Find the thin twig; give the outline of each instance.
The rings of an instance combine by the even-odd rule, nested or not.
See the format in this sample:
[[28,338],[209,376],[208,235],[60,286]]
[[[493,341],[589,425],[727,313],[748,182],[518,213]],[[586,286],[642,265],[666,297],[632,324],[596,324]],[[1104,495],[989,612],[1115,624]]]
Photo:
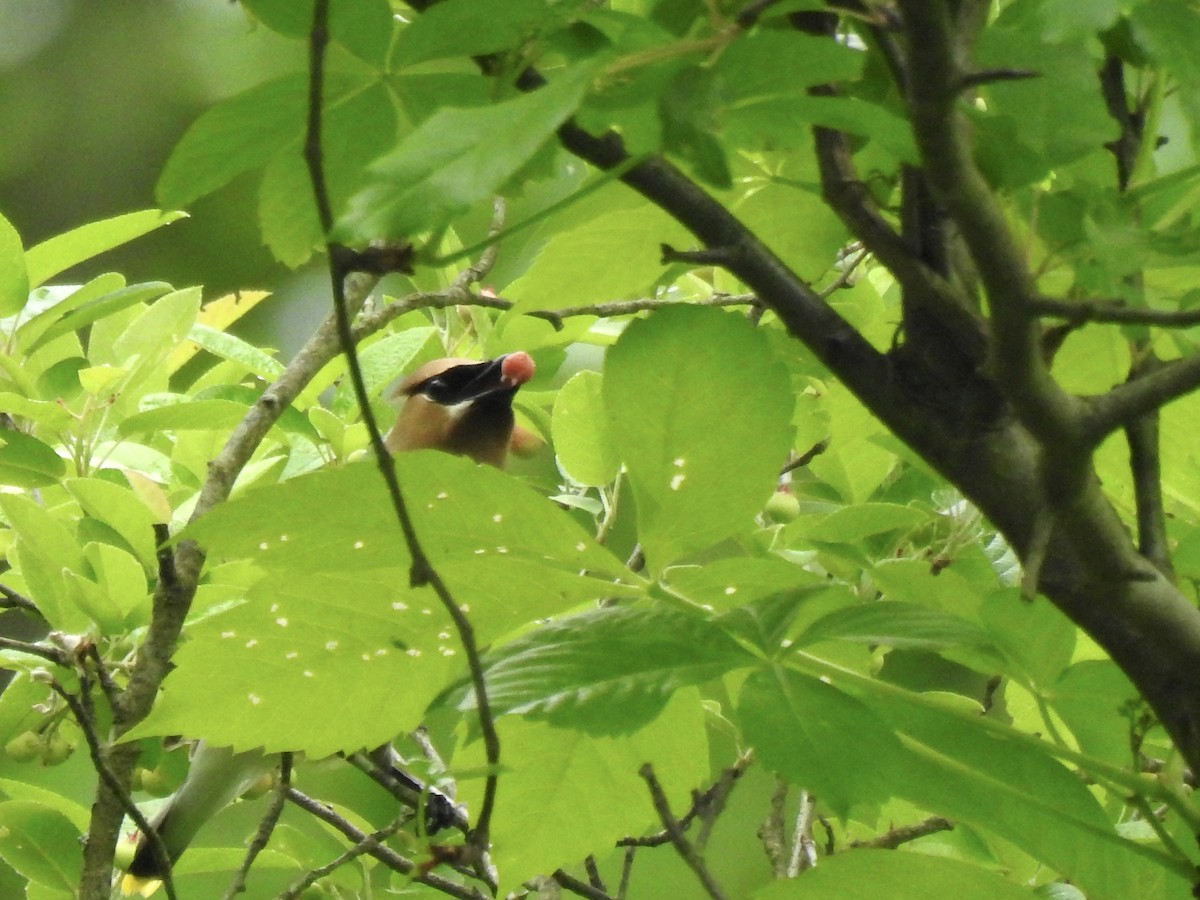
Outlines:
[[767,816],[757,832],[775,877],[782,878],[787,875],[787,864],[784,827],[785,828],[784,814],[789,788],[788,783],[780,778],[776,777]]
[[792,841],[791,855],[786,874],[788,878],[797,878],[800,873],[817,865],[817,854],[811,831],[815,807],[813,799],[808,790],[802,790]]
[[10,588],[0,583],[0,608],[17,608],[26,610],[41,615],[40,611],[36,604],[30,599]]
[[239,894],[245,892],[245,883],[255,859],[267,845],[278,822],[287,799],[287,791],[290,786],[293,760],[293,754],[287,752],[280,754],[279,781],[273,788],[271,801],[260,822],[259,826],[248,847],[241,866],[223,895],[223,900],[233,900]]
[[651,797],[652,803],[671,842],[682,859],[694,873],[702,886],[712,900],[725,900],[725,894],[709,872],[703,858],[687,840],[680,823],[674,816],[664,792],[650,764],[644,764],[638,772],[646,783]]
[[612,896],[605,892],[602,887],[593,886],[570,875],[562,869],[558,869],[553,874],[554,881],[565,890],[590,900],[616,900]]
[[[87,679],[81,676],[81,695],[85,700],[70,693],[56,680],[50,679],[49,684],[52,690],[61,697],[70,709],[87,743],[90,759],[99,777],[119,801],[124,811],[136,825],[145,840],[149,841],[157,857],[161,860],[169,860],[169,853],[158,832],[133,801],[130,795],[108,765],[100,739],[95,727],[95,721],[88,694],[89,686]],[[170,865],[163,867],[161,879],[168,900],[177,900]]]
[[637,847],[627,847],[623,861],[621,878],[619,884],[617,895],[618,900],[625,900],[628,894],[628,890],[632,875],[633,864],[636,857],[637,851]]
[[[488,846],[490,823],[496,797],[501,746],[488,698],[481,657],[471,622],[455,600],[421,545],[403,495],[390,454],[385,445],[374,415],[357,355],[350,314],[345,298],[345,277],[353,267],[350,252],[327,241],[337,329],[362,419],[412,560],[411,581],[414,586],[427,585],[432,588],[453,621],[470,673],[488,768],[479,814],[469,839],[481,856]],[[315,0],[310,38],[310,70],[308,123],[304,152],[323,233],[329,236],[333,227],[333,216],[324,172],[321,128],[325,51],[328,40],[328,0]]]
[[[720,809],[733,785],[745,772],[754,759],[750,752],[739,757],[735,763],[725,768],[714,782],[704,792],[694,792],[691,807],[677,822],[685,831],[695,819],[704,820],[713,809]],[[658,847],[670,842],[671,836],[665,829],[652,835],[640,837],[625,837],[616,842],[617,847]]]
[[951,820],[937,816],[933,816],[912,825],[893,828],[884,834],[869,840],[859,841],[852,841],[848,844],[848,848],[877,849],[895,849],[903,844],[934,833],[942,831],[953,830],[955,826]]
[[383,828],[368,835],[329,862],[310,871],[278,895],[278,900],[295,900],[304,894],[307,889],[343,866],[381,846],[384,841],[406,824],[407,818],[402,816]]
[[[429,872],[423,872],[417,864],[384,845],[367,845],[365,852],[394,871],[411,876],[417,881],[460,900],[493,900],[490,896],[472,887],[458,883]],[[328,807],[292,787],[287,790],[287,800],[328,824],[356,845],[363,843],[369,836]]]
[[63,668],[73,668],[73,662],[69,654],[59,648],[51,647],[42,644],[23,641],[17,639],[0,636],[0,650],[11,650],[38,657]]

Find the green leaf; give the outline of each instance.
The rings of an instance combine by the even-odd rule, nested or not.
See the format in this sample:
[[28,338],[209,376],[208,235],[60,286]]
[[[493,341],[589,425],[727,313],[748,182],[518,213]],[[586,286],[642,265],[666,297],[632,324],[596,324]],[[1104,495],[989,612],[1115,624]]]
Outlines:
[[519,46],[545,29],[553,20],[553,5],[543,0],[445,0],[423,12],[401,31],[392,55],[392,62],[399,69],[424,61],[452,57],[458,58],[491,53]]
[[[253,88],[208,109],[187,131],[168,159],[156,188],[156,194],[166,206],[183,206],[220,188],[240,174],[263,166],[282,148],[294,145],[297,155],[306,120],[308,83],[306,75],[290,75]],[[344,74],[330,73],[326,83],[326,109],[345,101],[346,97],[372,84]]]
[[[438,452],[407,453],[396,458],[397,471],[423,547],[460,604],[467,604],[479,640],[485,643],[527,621],[564,612],[575,604],[612,596],[639,596],[639,580],[556,505],[502,472]],[[186,531],[216,555],[250,558],[267,572],[329,573],[340,578],[375,569],[395,570],[397,585],[407,585],[408,554],[380,476],[374,464],[358,464],[309,474],[253,491],[209,513]],[[429,607],[433,597],[420,591],[420,600],[402,597],[410,606]]]
[[0,792],[9,800],[32,801],[44,808],[55,810],[67,818],[79,832],[87,830],[90,814],[89,808],[65,796],[27,782],[3,777],[0,781]]
[[[392,382],[406,372],[437,331],[431,327],[417,327],[390,335],[359,349],[359,362],[369,396],[377,396]],[[357,410],[357,401],[348,379],[344,379],[336,389],[329,408],[344,419]]]
[[779,667],[770,665],[751,674],[743,684],[737,703],[736,716],[746,740],[754,746],[762,761],[790,782],[815,792],[840,815],[845,815],[855,802],[877,802],[895,792],[896,762],[903,750],[890,728],[868,706],[828,683]]
[[901,736],[909,752],[897,761],[902,767],[892,785],[892,791],[928,810],[997,834],[1085,889],[1089,896],[1130,896],[1185,897],[1189,888],[1187,879],[1164,853],[1119,838],[1100,804],[1079,777],[1051,756],[1049,752],[986,720],[925,702],[909,701],[895,689],[877,691],[857,679],[845,683],[885,721],[890,730]]
[[100,478],[72,478],[65,481],[64,486],[90,516],[110,526],[127,544],[147,571],[157,571],[156,545],[153,519],[149,510],[131,489]]
[[[395,146],[397,126],[394,95],[383,83],[365,86],[327,108],[323,121],[323,164],[331,205],[335,211],[342,209],[350,196],[362,187],[367,165]],[[259,220],[265,242],[282,262],[294,268],[308,260],[314,249],[324,245],[324,236],[318,218],[309,172],[298,146],[290,144],[280,149],[268,163],[259,191]]]
[[1110,659],[1098,660],[1082,660],[1071,665],[1048,692],[1048,699],[1071,731],[1083,752],[1117,766],[1129,766],[1131,758],[1129,735],[1131,705],[1138,696],[1137,691],[1124,673]]
[[485,662],[490,701],[496,713],[514,713],[598,735],[625,734],[639,729],[656,717],[677,689],[709,681],[754,660],[721,629],[699,616],[661,606],[608,607],[557,619],[497,649]]
[[61,316],[25,349],[30,354],[60,336],[76,331],[130,307],[153,300],[166,294],[172,290],[171,285],[159,281],[125,287],[86,302],[69,311],[61,310],[57,307],[50,312]]
[[[498,791],[505,801],[497,804],[492,824],[494,859],[501,876],[500,895],[517,889],[530,872],[552,871],[593,854],[599,856],[609,851],[617,839],[661,827],[639,769],[650,763],[677,815],[688,807],[692,790],[701,789],[709,778],[709,752],[702,706],[693,689],[680,690],[655,720],[632,735],[598,737],[507,716],[499,724],[504,756]],[[483,764],[481,742],[476,742],[456,755],[455,768]],[[459,781],[460,793],[472,809],[478,809],[481,779]]]
[[[333,0],[329,5],[329,32],[333,39],[365,61],[382,68],[393,30],[392,10],[386,0]],[[249,0],[243,4],[251,14],[269,28],[285,36],[298,39],[307,37],[313,22],[313,0]]]
[[0,215],[0,319],[16,314],[23,308],[29,298],[30,280],[28,270],[28,257],[24,251],[20,235],[7,219]]
[[157,367],[187,335],[199,312],[201,297],[200,288],[189,288],[172,292],[154,301],[117,337],[112,346],[112,357],[119,365],[137,356],[141,366]]
[[582,371],[569,378],[556,395],[552,418],[552,428],[555,451],[563,471],[576,483],[591,486],[606,485],[615,478],[620,468],[620,458],[610,439],[602,392],[602,377],[598,372]]
[[895,531],[911,529],[925,522],[929,516],[927,512],[911,507],[887,503],[861,503],[839,509],[819,521],[806,532],[811,540],[835,543],[853,543],[874,535]]
[[448,617],[428,591],[415,598],[407,589],[407,571],[399,568],[352,573],[306,572],[293,576],[277,572],[253,586],[245,603],[187,628],[188,639],[173,658],[175,667],[153,712],[128,738],[178,733],[241,750],[264,746],[267,751],[302,750],[315,757],[377,745],[420,723],[424,709],[458,667],[461,656],[454,643]]
[[122,215],[85,225],[47,240],[31,248],[26,255],[31,287],[37,287],[62,271],[107,251],[123,245],[150,232],[186,217],[186,213],[152,209]]
[[248,408],[246,404],[230,400],[210,399],[177,402],[135,414],[121,422],[118,431],[123,438],[139,434],[168,430],[175,431],[199,431],[228,430],[237,425],[247,413]]
[[996,644],[1016,666],[1021,675],[1037,688],[1048,689],[1072,661],[1078,632],[1075,625],[1045,598],[1037,597],[1032,602],[1023,600],[1016,588],[996,592],[987,598],[982,609],[983,621]]
[[[53,448],[36,438],[18,431],[0,429],[0,483],[23,488],[43,487],[56,482],[65,472],[66,464]],[[4,409],[15,415],[21,415],[19,404],[9,404],[4,401],[8,394],[0,394],[0,409]]]
[[875,601],[837,610],[816,621],[796,639],[796,645],[811,644],[833,639],[873,645],[878,644],[893,647],[932,649],[988,643],[988,635],[983,629],[962,618],[917,604],[892,601]]
[[267,352],[230,333],[196,322],[189,329],[187,338],[198,346],[218,357],[240,363],[249,371],[268,382],[280,377],[285,367]]
[[880,886],[885,885],[888,900],[928,900],[939,896],[956,900],[1031,900],[1031,891],[1007,880],[1000,874],[962,861],[914,852],[882,850],[852,850],[823,858],[819,865],[795,879],[777,881],[754,893],[754,900],[807,900],[811,898],[836,898],[840,900],[876,900],[880,895]]
[[[515,311],[539,310],[602,302],[648,294],[662,274],[660,243],[684,240],[682,229],[660,210],[647,203],[631,209],[625,208],[595,216],[579,227],[554,234],[540,250],[527,270],[505,292],[515,303]],[[612,260],[621,260],[621,265],[613,265]]]
[[72,892],[77,888],[82,867],[81,835],[78,829],[60,812],[30,800],[11,800],[0,804],[0,857],[23,877],[47,887]]
[[378,160],[369,170],[374,182],[356,196],[335,231],[338,237],[362,240],[384,236],[408,236],[427,229],[444,226],[476,203],[488,199],[525,164],[575,110],[582,98],[593,70],[579,66],[538,90],[483,108],[439,110],[406,138],[396,150]]
[[636,497],[640,539],[652,570],[657,571],[747,526],[771,494],[791,443],[790,422],[793,402],[786,369],[773,358],[766,337],[740,315],[709,309],[680,306],[662,309],[631,324],[608,354],[603,389],[614,441],[621,449]]
[[0,493],[0,509],[8,522],[21,538],[53,561],[59,569],[66,568],[76,571],[84,571],[84,560],[81,549],[76,539],[63,522],[43,505],[22,494]]

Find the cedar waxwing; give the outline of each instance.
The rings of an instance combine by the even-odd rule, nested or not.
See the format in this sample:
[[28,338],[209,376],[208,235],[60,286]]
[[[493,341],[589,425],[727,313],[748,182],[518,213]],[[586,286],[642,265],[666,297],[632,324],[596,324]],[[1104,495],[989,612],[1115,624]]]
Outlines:
[[[486,362],[452,358],[431,361],[407,376],[393,393],[407,398],[396,422],[384,439],[390,452],[426,449],[439,449],[499,467],[503,466],[511,445],[519,451],[540,441],[515,425],[511,402],[517,390],[533,376],[536,367],[528,353],[517,351]],[[168,854],[170,865],[174,865],[205,821],[248,790],[259,779],[274,768],[273,759],[257,751],[238,752],[197,743],[186,779],[153,823]],[[122,893],[149,897],[160,885],[164,870],[151,842],[141,840],[122,882]],[[431,833],[455,824],[466,827],[461,814],[447,796],[426,787],[393,766],[389,774],[420,797],[424,792],[426,829]]]
[[518,442],[522,440],[520,429],[515,429],[511,402],[518,388],[534,376],[534,362],[526,352],[515,352],[484,362],[450,358],[439,359],[423,365],[401,382],[394,394],[407,398],[395,424],[384,440],[393,453],[406,450],[439,449],[499,467],[503,466],[516,432]]

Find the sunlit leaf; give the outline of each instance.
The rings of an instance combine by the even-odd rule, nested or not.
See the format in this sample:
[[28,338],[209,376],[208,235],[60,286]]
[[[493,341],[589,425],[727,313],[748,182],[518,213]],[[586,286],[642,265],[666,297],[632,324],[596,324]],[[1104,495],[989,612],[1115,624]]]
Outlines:
[[422,124],[392,152],[372,164],[369,174],[375,183],[358,193],[336,231],[338,236],[365,239],[386,236],[409,236],[426,229],[444,225],[479,201],[489,199],[503,183],[513,176],[551,136],[580,103],[592,70],[581,68],[569,71],[541,89],[483,108],[461,109],[443,108]]
[[87,224],[47,240],[29,249],[26,255],[31,287],[39,286],[55,275],[71,267],[185,217],[185,213],[152,209],[123,215]]

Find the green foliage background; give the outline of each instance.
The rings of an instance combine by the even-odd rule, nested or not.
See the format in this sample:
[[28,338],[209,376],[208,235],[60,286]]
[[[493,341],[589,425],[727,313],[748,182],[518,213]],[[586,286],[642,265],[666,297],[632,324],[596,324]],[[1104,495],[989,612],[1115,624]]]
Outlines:
[[[904,109],[872,53],[788,29],[785,16],[820,4],[778,4],[752,31],[724,31],[736,10],[679,2],[585,5],[448,0],[405,23],[385,0],[334,2],[323,146],[340,241],[419,237],[417,274],[390,278],[376,307],[414,308],[374,326],[358,347],[372,395],[429,358],[530,351],[539,374],[518,396],[518,418],[548,446],[506,474],[433,453],[395,460],[423,547],[477,631],[503,750],[492,851],[502,893],[592,857],[611,886],[620,879],[623,840],[663,828],[639,770],[651,763],[678,815],[723,774],[741,779],[705,827],[708,866],[733,898],[888,895],[1190,897],[1199,820],[1179,757],[1119,667],[1043,597],[1021,599],[1021,567],[1008,543],[960,494],[898,440],[770,313],[726,302],[745,288],[721,268],[662,262],[662,247],[691,240],[654,205],[569,158],[552,139],[563,121],[620,130],[631,153],[666,153],[753,229],[879,351],[895,341],[901,293],[886,267],[863,259],[819,190],[812,127],[844,130],[885,206],[917,151]],[[229,331],[264,295],[227,296],[104,272],[95,257],[172,226],[179,214],[152,209],[99,220],[42,241],[22,240],[19,215],[0,225],[0,458],[0,584],[30,601],[69,651],[86,640],[123,688],[163,585],[155,525],[208,552],[179,646],[154,711],[120,739],[141,743],[140,785],[172,788],[186,766],[159,738],[177,734],[243,750],[304,752],[298,784],[367,829],[388,823],[395,805],[335,757],[428,728],[447,765],[427,771],[477,811],[486,767],[460,648],[447,614],[408,578],[412,560],[374,466],[341,356],[318,368],[254,451],[226,502],[192,520],[214,458],[269,385],[296,364]],[[1046,293],[1111,297],[1156,309],[1189,309],[1195,299],[1195,63],[1186,47],[1200,20],[1185,0],[1072,3],[997,3],[978,46],[981,64],[1039,68],[1041,78],[991,84],[973,111],[979,162],[1023,238]],[[0,891],[46,900],[75,894],[96,778],[77,726],[46,681],[78,691],[78,673],[12,647],[0,659],[16,676],[0,698]],[[278,263],[303,267],[324,245],[302,156],[308,76],[299,67],[209,107],[182,136],[156,183],[159,206],[173,210],[256,178],[245,213]],[[1064,388],[1095,395],[1126,379],[1132,355],[1148,341],[1168,361],[1194,352],[1191,330],[1077,329],[1053,361]],[[1115,135],[1094,75],[1106,52],[1142,73],[1164,147],[1146,151],[1128,192],[1117,191],[1105,143]],[[1196,480],[1193,394],[1163,412],[1163,477],[1181,587],[1194,600],[1200,485]],[[290,809],[247,885],[247,897],[267,897],[340,852],[335,832]],[[238,863],[257,814],[251,800],[224,811],[175,871],[180,896],[216,896]],[[490,228],[494,195],[506,195],[509,226],[485,285],[512,305],[499,312],[448,290]],[[437,891],[364,858],[339,869],[305,896],[433,895]],[[684,864],[666,847],[638,850],[628,897],[704,896]],[[791,879],[770,864],[771,835],[788,844],[798,804],[817,807],[820,864]],[[244,14],[296,64],[312,4],[254,0]],[[1124,449],[1113,440],[1097,453],[1097,472],[1118,512],[1133,521],[1133,488]],[[953,820],[892,853],[851,847],[936,816]],[[528,94],[510,89],[517,72],[536,61],[551,83]],[[393,845],[419,863],[435,855],[426,836],[404,832]],[[579,306],[640,298],[656,309],[635,315]],[[489,79],[466,57],[498,53]],[[98,693],[96,727],[107,741],[110,714]],[[419,297],[440,290],[449,302],[423,309]],[[837,97],[809,90],[832,80],[845,86]]]

